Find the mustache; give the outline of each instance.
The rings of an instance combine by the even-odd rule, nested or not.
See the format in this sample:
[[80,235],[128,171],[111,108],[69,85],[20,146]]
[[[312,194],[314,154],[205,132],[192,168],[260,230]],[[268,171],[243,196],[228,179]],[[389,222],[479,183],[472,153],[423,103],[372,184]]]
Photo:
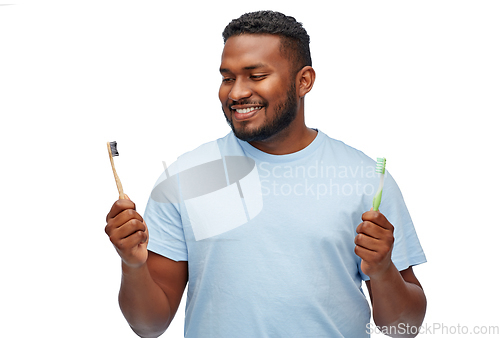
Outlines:
[[267,107],[267,102],[265,101],[260,101],[244,100],[234,101],[230,100],[228,103],[228,108],[230,108],[234,105],[253,105]]

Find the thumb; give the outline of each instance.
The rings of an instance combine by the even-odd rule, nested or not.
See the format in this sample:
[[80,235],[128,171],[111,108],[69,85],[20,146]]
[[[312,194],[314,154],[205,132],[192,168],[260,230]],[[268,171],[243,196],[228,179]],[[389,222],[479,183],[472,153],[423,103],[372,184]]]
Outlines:
[[127,194],[124,194],[124,196],[127,200],[131,200]]

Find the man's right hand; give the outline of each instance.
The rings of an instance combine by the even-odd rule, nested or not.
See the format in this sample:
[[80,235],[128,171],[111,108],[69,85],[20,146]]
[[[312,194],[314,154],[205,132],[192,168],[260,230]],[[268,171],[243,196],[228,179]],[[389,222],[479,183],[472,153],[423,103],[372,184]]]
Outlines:
[[134,203],[125,195],[126,199],[120,199],[114,203],[106,218],[107,223],[105,231],[122,259],[122,274],[120,290],[118,298],[121,310],[132,329],[141,337],[158,337],[165,331],[172,320],[178,308],[188,280],[188,266],[187,261],[175,261],[163,256],[147,250],[149,235],[147,227],[142,217],[136,212]]
[[126,196],[127,199],[121,199],[116,201],[111,208],[106,218],[107,223],[105,231],[121,258],[124,264],[132,268],[137,268],[142,266],[146,263],[148,256],[147,245],[149,236],[147,227],[143,219],[135,209],[135,204]]

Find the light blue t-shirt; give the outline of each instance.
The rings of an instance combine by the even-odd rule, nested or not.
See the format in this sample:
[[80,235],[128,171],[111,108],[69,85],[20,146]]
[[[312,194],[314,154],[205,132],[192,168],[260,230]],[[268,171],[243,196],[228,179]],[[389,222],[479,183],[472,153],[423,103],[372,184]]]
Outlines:
[[[157,182],[149,200],[144,217],[150,233],[149,250],[174,260],[188,260],[189,272],[185,325],[185,337],[249,338],[256,337],[318,338],[323,337],[368,337],[367,328],[370,318],[370,309],[360,284],[369,278],[360,271],[360,259],[354,252],[354,238],[363,213],[370,210],[379,182],[379,174],[375,174],[375,162],[361,152],[318,131],[315,140],[303,150],[288,155],[273,155],[263,152],[236,138],[232,132],[217,141],[211,142],[183,155],[166,170]],[[399,189],[392,177],[387,172],[380,210],[395,227],[395,241],[392,258],[399,271],[426,261],[412,222]]]

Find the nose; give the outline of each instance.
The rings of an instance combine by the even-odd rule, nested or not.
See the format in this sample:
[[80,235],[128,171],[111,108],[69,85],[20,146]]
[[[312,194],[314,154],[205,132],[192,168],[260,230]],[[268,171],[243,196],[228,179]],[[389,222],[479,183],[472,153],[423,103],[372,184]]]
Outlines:
[[250,89],[247,84],[243,81],[238,79],[236,79],[228,95],[229,99],[233,100],[234,101],[238,101],[242,99],[249,98],[252,94],[251,90]]

